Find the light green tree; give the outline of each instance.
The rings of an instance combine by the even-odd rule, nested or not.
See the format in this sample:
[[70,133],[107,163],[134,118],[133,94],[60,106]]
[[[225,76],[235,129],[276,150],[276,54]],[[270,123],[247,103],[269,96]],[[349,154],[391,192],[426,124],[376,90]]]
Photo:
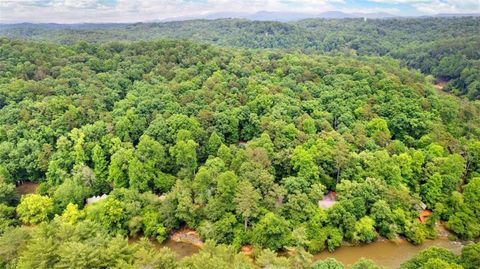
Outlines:
[[248,227],[248,223],[250,218],[256,216],[258,210],[260,198],[261,198],[259,192],[254,188],[250,182],[246,181],[241,181],[238,186],[236,192],[235,196],[236,210],[237,214],[241,215],[244,221],[244,227],[246,231]]
[[48,221],[53,213],[54,207],[52,199],[48,197],[35,194],[30,194],[23,197],[22,198],[20,203],[17,207],[17,212],[19,215],[21,221],[26,224],[38,224],[45,221]]

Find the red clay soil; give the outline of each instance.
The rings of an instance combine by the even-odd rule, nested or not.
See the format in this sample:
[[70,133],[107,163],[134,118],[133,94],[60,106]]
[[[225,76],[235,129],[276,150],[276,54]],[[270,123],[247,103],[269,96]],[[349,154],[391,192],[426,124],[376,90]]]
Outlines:
[[419,219],[422,224],[425,224],[428,218],[433,212],[430,210],[427,209],[423,210],[420,214]]
[[253,249],[252,245],[245,245],[241,247],[241,252],[246,255],[249,256],[251,256],[253,253]]

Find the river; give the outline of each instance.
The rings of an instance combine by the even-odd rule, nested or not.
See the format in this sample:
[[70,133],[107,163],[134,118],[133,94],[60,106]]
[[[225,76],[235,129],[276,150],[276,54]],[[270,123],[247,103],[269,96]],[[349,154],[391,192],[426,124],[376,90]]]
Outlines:
[[182,242],[178,242],[170,239],[167,239],[166,241],[160,244],[156,240],[153,242],[157,242],[156,244],[154,243],[155,246],[159,248],[166,247],[172,250],[181,258],[185,257],[190,256],[198,252],[199,252],[200,248],[196,246],[189,243]]
[[[410,259],[422,250],[431,246],[436,246],[446,248],[456,254],[460,254],[462,245],[459,241],[450,241],[446,238],[448,234],[442,225],[438,226],[441,236],[434,240],[428,240],[419,246],[415,246],[402,239],[398,242],[384,241],[377,241],[366,245],[354,246],[343,246],[337,249],[333,252],[324,251],[313,256],[313,260],[319,260],[331,257],[343,263],[347,266],[354,263],[362,258],[367,258],[372,260],[379,265],[391,268],[398,268],[404,262]],[[180,257],[190,256],[198,252],[200,248],[189,243],[175,241],[171,239],[167,239],[164,243],[160,244],[155,240],[151,240],[157,248],[167,247],[172,250]],[[22,195],[31,193],[35,193],[39,183],[26,182],[17,187],[17,192]]]
[[[438,227],[440,237],[434,240],[426,240],[421,246],[415,246],[402,239],[398,242],[384,241],[378,241],[364,245],[356,246],[343,246],[337,249],[333,252],[324,251],[313,256],[313,260],[319,260],[331,257],[343,263],[347,266],[354,263],[362,258],[367,258],[372,260],[379,265],[391,268],[398,268],[401,264],[414,256],[422,250],[431,246],[436,246],[445,248],[456,254],[460,254],[462,247],[461,242],[455,241],[450,241],[447,239],[448,233],[440,224]],[[151,240],[157,248],[167,247],[172,250],[180,257],[190,256],[198,252],[200,249],[199,247],[189,243],[175,241],[171,239],[167,239],[164,243],[159,244],[156,240]],[[31,193],[35,193],[39,183],[26,182],[17,187],[17,192],[22,195]]]
[[[433,240],[426,240],[422,245],[416,246],[411,244],[405,240],[400,240],[396,242],[392,242],[387,240],[380,240],[365,245],[351,246],[343,246],[337,249],[333,252],[324,251],[313,256],[313,260],[320,260],[328,258],[334,258],[347,266],[352,264],[362,258],[366,258],[372,260],[377,264],[389,268],[398,268],[401,264],[410,259],[422,250],[432,246],[436,246],[445,248],[458,255],[461,251],[462,247],[462,243],[458,241],[450,241],[444,236]],[[164,243],[160,244],[153,241],[157,248],[167,247],[174,251],[180,257],[190,256],[198,252],[200,248],[191,244],[183,242],[178,242],[168,238]]]
[[410,259],[422,250],[432,246],[436,246],[445,248],[456,254],[460,254],[462,245],[459,241],[450,241],[445,238],[439,238],[434,240],[427,240],[421,245],[415,246],[404,240],[398,242],[384,241],[378,241],[370,243],[366,245],[356,246],[344,246],[339,248],[332,252],[325,251],[314,255],[313,260],[319,260],[327,258],[333,258],[345,264],[346,266],[354,263],[362,258],[366,258],[375,262],[376,264],[390,268],[397,268],[404,262]]

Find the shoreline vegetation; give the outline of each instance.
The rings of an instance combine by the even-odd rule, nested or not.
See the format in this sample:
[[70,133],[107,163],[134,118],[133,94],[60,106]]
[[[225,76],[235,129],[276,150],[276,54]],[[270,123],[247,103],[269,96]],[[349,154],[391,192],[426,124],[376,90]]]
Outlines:
[[[193,230],[188,228],[182,228],[179,230],[170,232],[171,233],[165,241],[160,243],[153,238],[148,239],[153,242],[157,248],[168,247],[175,243],[189,244],[190,245],[198,250],[202,248],[204,244],[199,234]],[[463,246],[476,242],[472,241],[466,241],[455,238],[454,235],[447,230],[442,223],[437,223],[437,234],[435,238],[428,238],[427,241],[432,242],[438,240],[447,240],[453,243]],[[377,243],[386,242],[393,243],[397,245],[406,244],[414,245],[405,238],[400,237],[391,240],[384,237],[378,237],[372,242],[361,245],[351,243],[344,240],[339,248],[352,247],[360,247]],[[253,254],[251,245],[243,245],[239,248],[239,252],[243,253],[249,257]],[[288,249],[285,249],[278,252],[282,256],[294,254],[288,251]],[[130,242],[136,242],[140,240],[140,238],[131,238]],[[317,253],[311,253],[315,256],[324,252],[329,252],[325,250]],[[458,255],[461,248],[458,248],[454,253]],[[180,253],[180,256],[188,256],[184,253]],[[188,255],[194,254],[198,251],[194,251]],[[333,254],[337,249],[332,252]],[[422,244],[418,245],[422,247]]]
[[[461,241],[454,237],[454,235],[445,228],[444,223],[436,223],[436,237],[427,239],[425,243],[420,244],[416,250],[410,250],[414,245],[405,238],[399,237],[391,240],[381,236],[369,243],[358,245],[347,241],[343,241],[340,247],[330,252],[327,249],[317,253],[312,253],[312,264],[316,261],[334,258],[339,262],[345,265],[351,265],[360,260],[365,258],[381,266],[394,265],[399,266],[414,256],[420,253],[428,247],[441,247],[447,249],[456,255],[460,255],[463,247],[470,244],[474,244],[474,241]],[[198,233],[191,229],[184,227],[169,234],[165,241],[161,242],[154,238],[146,238],[158,251],[164,248],[168,248],[180,259],[194,255],[200,252],[205,244]],[[19,194],[23,195],[35,193],[39,183],[28,182],[24,182],[15,189]],[[402,257],[389,257],[388,261],[383,260],[386,253],[385,246],[393,247],[390,245],[384,245],[381,243],[393,243],[396,252],[403,252]],[[255,253],[258,251],[250,245],[244,245],[235,251],[255,260]],[[276,252],[281,257],[295,257],[297,249],[288,246],[286,249]],[[129,244],[138,244],[142,241],[142,237],[135,236],[128,239]],[[366,247],[373,248],[379,244],[378,250],[371,250],[367,252],[362,251],[361,249]],[[334,255],[341,251],[347,254]],[[453,244],[445,244],[446,240]],[[402,248],[407,243],[407,249]],[[28,226],[31,229],[35,226]],[[379,256],[378,252],[383,252]],[[369,252],[372,256],[367,256]],[[408,254],[404,251],[410,251]],[[360,252],[355,250],[360,249]]]

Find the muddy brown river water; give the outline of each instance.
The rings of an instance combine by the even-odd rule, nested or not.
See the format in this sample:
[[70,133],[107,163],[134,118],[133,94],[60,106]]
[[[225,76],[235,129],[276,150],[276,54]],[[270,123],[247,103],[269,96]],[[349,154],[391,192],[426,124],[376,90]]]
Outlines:
[[329,257],[334,258],[343,263],[347,266],[352,264],[362,258],[370,259],[379,265],[385,266],[389,268],[397,268],[404,262],[408,260],[417,254],[422,250],[432,246],[442,247],[448,249],[456,254],[460,254],[463,245],[457,241],[450,241],[445,238],[439,238],[434,240],[428,240],[419,246],[415,246],[404,240],[399,242],[383,241],[374,242],[366,245],[356,246],[344,246],[337,249],[332,253],[325,251],[314,255],[313,260],[319,260],[324,259]]
[[[441,225],[439,227],[443,236],[434,240],[428,240],[419,246],[415,246],[402,239],[398,242],[384,241],[377,241],[366,245],[356,246],[343,246],[337,249],[333,252],[324,251],[313,256],[313,260],[320,260],[331,257],[343,262],[347,267],[362,258],[370,259],[381,266],[385,266],[389,268],[398,268],[404,262],[410,259],[422,250],[432,246],[436,246],[446,248],[456,254],[460,254],[462,247],[461,241],[450,241],[446,238],[448,234]],[[180,257],[190,256],[198,252],[200,248],[192,244],[184,242],[179,242],[169,239],[160,245],[157,241],[153,241],[157,248],[167,247],[174,251]],[[34,193],[38,187],[38,183],[27,182],[17,187],[17,192],[22,195]]]
[[[347,267],[362,258],[372,259],[377,264],[391,268],[398,268],[404,262],[408,260],[417,254],[422,250],[432,246],[442,247],[448,249],[456,254],[460,254],[462,247],[461,242],[455,241],[450,241],[446,238],[448,234],[441,225],[439,227],[440,231],[443,236],[434,240],[428,240],[419,246],[415,246],[402,239],[398,242],[384,241],[377,241],[366,245],[356,246],[343,246],[337,249],[333,252],[324,251],[313,256],[313,260],[319,260],[331,257],[343,262]],[[179,242],[169,239],[160,245],[156,240],[152,242],[159,248],[166,247],[171,249],[180,257],[190,256],[198,252],[200,248],[192,244],[184,242]],[[25,183],[17,187],[17,192],[22,195],[34,193],[38,187],[38,183],[25,182]]]
[[164,242],[160,244],[154,244],[159,248],[166,247],[171,249],[172,250],[181,258],[185,257],[190,256],[198,252],[199,252],[200,248],[194,245],[187,243],[181,242],[177,242],[170,239],[169,239]]
[[[418,246],[413,245],[404,240],[398,242],[384,241],[377,241],[366,245],[356,246],[344,246],[337,249],[333,252],[324,251],[313,256],[313,260],[320,260],[331,257],[343,262],[347,267],[362,258],[366,258],[372,260],[379,265],[389,268],[397,268],[404,262],[408,260],[417,254],[422,250],[432,246],[436,246],[446,248],[456,254],[460,254],[462,247],[461,242],[455,241],[450,241],[445,238],[437,238],[439,239],[425,241],[422,245]],[[171,249],[181,257],[191,256],[199,251],[199,247],[197,247],[188,243],[178,242],[169,239],[165,242],[161,244],[156,244],[157,248],[166,247]]]

